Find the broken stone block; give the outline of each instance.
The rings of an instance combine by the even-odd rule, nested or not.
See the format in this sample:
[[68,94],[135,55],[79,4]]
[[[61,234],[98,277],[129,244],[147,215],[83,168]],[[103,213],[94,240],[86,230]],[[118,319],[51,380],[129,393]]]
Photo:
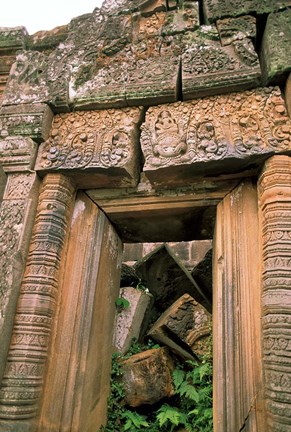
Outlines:
[[287,9],[281,12],[270,14],[267,21],[261,47],[261,52],[260,56],[262,65],[262,70],[265,83],[277,84],[284,81],[291,70],[291,9]]
[[203,259],[198,263],[192,271],[191,274],[194,279],[202,290],[207,293],[208,298],[212,298],[212,249],[210,249],[205,255]]
[[231,0],[233,1],[225,0],[204,0],[203,3],[204,17],[207,22],[213,22],[220,18],[229,17],[234,17],[251,13],[262,14],[270,13],[281,9],[285,7],[290,6],[290,0]]
[[28,34],[25,28],[26,27],[19,26],[17,27],[0,27],[0,51],[1,51],[9,52],[18,50],[24,48]]
[[182,86],[183,100],[186,100],[203,96],[232,91],[241,90],[258,86],[261,81],[261,71],[258,57],[251,42],[246,38],[237,40],[232,45],[222,46],[220,42],[204,38],[200,38],[192,43],[182,56]]
[[134,338],[137,339],[144,333],[149,318],[147,312],[149,311],[152,300],[152,296],[150,294],[132,287],[125,287],[120,290],[120,297],[128,301],[129,303],[129,307],[124,309],[117,313],[114,340],[114,346],[117,351],[125,354],[128,350]]
[[159,311],[165,311],[173,302],[186,293],[190,294],[194,298],[206,307],[211,312],[211,302],[203,292],[180,261],[167,244],[163,244],[152,252],[136,263],[135,268],[137,272],[144,284],[149,290],[154,297],[155,305]]
[[131,356],[128,360],[124,361],[122,366],[123,374],[123,382],[125,390],[125,401],[129,406],[134,407],[146,404],[150,405],[159,401],[163,398],[172,396],[174,393],[174,389],[171,375],[174,369],[174,362],[169,353],[168,348],[164,347],[163,348],[153,349]]
[[49,172],[65,172],[69,175],[74,173],[77,168],[89,174],[82,177],[84,183],[80,186],[89,187],[93,184],[97,187],[123,187],[136,185],[139,173],[139,151],[138,147],[139,125],[143,109],[137,108],[127,108],[120,110],[84,111],[55,115],[50,136],[47,141],[41,144],[36,165],[36,169],[41,176]]
[[190,295],[186,294],[180,298],[169,308],[165,311],[149,330],[148,335],[165,345],[186,359],[191,359],[199,357],[209,349],[207,342],[209,339],[211,331],[211,316],[201,304],[197,303]]
[[0,134],[3,139],[8,135],[13,136],[19,136],[28,137],[37,142],[42,142],[48,138],[53,118],[53,114],[50,108],[44,104],[22,104],[14,106],[4,106],[0,111]]
[[146,176],[152,183],[169,185],[169,177],[172,185],[179,184],[182,180],[190,182],[194,176],[227,173],[257,166],[273,154],[279,154],[291,150],[291,122],[287,115],[285,105],[279,88],[269,87],[207,98],[198,99],[190,101],[152,107],[147,110],[145,122],[141,127],[141,144],[145,162],[143,170]]
[[149,16],[154,13],[162,10],[166,10],[166,2],[163,0],[135,0],[134,2],[131,0],[105,0],[102,5],[101,11],[107,14],[115,14],[119,15],[122,13],[130,13],[140,11],[143,15],[147,15]]
[[235,18],[228,18],[221,20],[217,20],[216,24],[219,34],[222,45],[230,45],[232,42],[246,38],[250,38],[255,41],[256,35],[256,18],[252,16],[248,15],[249,16],[243,16]]
[[136,287],[139,282],[139,279],[134,268],[124,263],[122,263],[121,270],[121,276],[120,283],[120,287]]
[[166,18],[165,23],[162,29],[162,35],[169,35],[176,34],[181,32],[192,31],[196,30],[199,26],[199,17],[198,2],[191,2],[191,7],[181,8],[172,11],[168,11]]

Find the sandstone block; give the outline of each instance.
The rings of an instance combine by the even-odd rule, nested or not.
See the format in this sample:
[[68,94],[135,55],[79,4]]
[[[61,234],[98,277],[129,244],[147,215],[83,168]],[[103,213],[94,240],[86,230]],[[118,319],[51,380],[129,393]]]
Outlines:
[[211,316],[202,305],[198,303],[189,295],[185,294],[172,304],[160,317],[151,328],[148,333],[151,337],[165,345],[186,359],[192,359],[200,356],[208,350],[207,341],[209,338],[211,330]]
[[237,93],[160,106],[152,107],[147,111],[145,123],[142,125],[141,144],[145,159],[144,172],[152,183],[169,183],[169,177],[173,185],[181,180],[188,181],[197,175],[228,173],[250,167],[260,166],[263,160],[274,154],[290,151],[291,124],[286,112],[285,105],[279,89],[270,87]]
[[264,80],[267,83],[271,83],[276,84],[282,82],[287,76],[291,69],[291,9],[287,9],[283,11],[269,15],[266,26],[263,38],[260,57],[261,57],[262,68]]
[[11,51],[15,51],[21,49],[25,47],[26,37],[27,39],[28,34],[25,28],[25,27],[20,26],[12,28],[8,27],[0,27],[0,51],[11,52]]
[[208,250],[204,257],[194,268],[191,273],[192,276],[197,283],[203,291],[207,293],[208,297],[208,298],[212,298],[212,248]]
[[85,173],[90,173],[88,183],[86,175],[82,177],[82,186],[90,186],[91,181],[98,187],[119,187],[132,186],[137,183],[139,171],[138,146],[138,126],[143,112],[140,108],[126,108],[122,110],[91,111],[62,114],[55,116],[49,139],[40,146],[36,166],[36,170],[42,175],[48,172],[62,171],[72,175],[78,169]]
[[285,91],[285,100],[288,113],[290,118],[291,118],[291,75],[290,73],[286,82]]
[[0,204],[1,204],[4,192],[7,179],[6,175],[1,165],[0,166]]
[[214,30],[206,32],[203,38],[201,37],[196,40],[183,52],[182,59],[182,86],[183,100],[185,100],[219,93],[245,89],[258,86],[261,81],[261,72],[258,57],[250,40],[246,38],[236,40],[231,45],[221,46],[220,41],[211,40]]
[[44,104],[21,104],[23,105],[11,106],[4,106],[0,111],[0,135],[4,138],[9,135],[12,136],[19,136],[28,137],[37,142],[41,142],[47,139],[49,136],[50,129],[53,118],[53,114],[50,108]]
[[0,162],[5,172],[26,171],[30,170],[33,166],[35,161],[37,150],[37,144],[29,138],[15,137],[8,137],[5,139],[0,140]]
[[135,267],[137,272],[146,286],[154,297],[156,307],[161,311],[165,311],[173,302],[186,293],[190,294],[194,298],[205,305],[205,307],[211,311],[211,303],[204,292],[200,288],[180,261],[167,244],[163,244],[152,252],[136,263]]
[[122,263],[121,270],[121,276],[120,283],[120,287],[136,287],[139,282],[139,279],[134,268],[124,263]]
[[222,20],[218,20],[216,23],[222,45],[228,45],[235,41],[244,39],[245,37],[255,40],[256,36],[256,18],[252,16],[248,15],[247,16],[243,16],[235,18],[226,18]]
[[146,404],[150,405],[157,402],[163,398],[172,396],[174,393],[174,389],[171,374],[174,369],[174,363],[168,352],[166,347],[148,350],[132,356],[122,364],[123,376],[123,382],[125,389],[125,400],[128,405],[135,407]]
[[120,297],[127,300],[129,303],[129,307],[117,313],[114,340],[114,346],[117,351],[125,354],[128,350],[133,339],[138,339],[143,332],[144,334],[144,325],[147,320],[147,313],[149,310],[152,300],[152,296],[149,294],[135,288],[129,287],[121,288]]
[[235,0],[231,1],[227,0],[203,0],[203,6],[205,19],[211,22],[215,22],[218,18],[229,17],[233,17],[252,13],[263,14],[273,12],[285,7],[290,6],[290,0]]

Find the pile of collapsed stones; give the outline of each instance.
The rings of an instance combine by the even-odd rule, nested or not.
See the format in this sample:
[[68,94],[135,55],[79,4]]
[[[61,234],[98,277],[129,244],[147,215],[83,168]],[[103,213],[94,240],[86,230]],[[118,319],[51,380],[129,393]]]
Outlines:
[[120,298],[125,300],[128,307],[121,309],[117,314],[114,341],[115,351],[126,354],[134,339],[142,342],[149,337],[156,341],[160,347],[150,349],[133,355],[122,363],[123,375],[123,383],[125,391],[125,401],[127,405],[134,408],[147,404],[153,404],[174,394],[172,375],[178,357],[181,361],[199,359],[208,348],[211,331],[212,289],[212,277],[211,273],[212,249],[208,251],[202,261],[190,272],[184,265],[168,244],[162,244],[137,262],[131,267],[123,263],[122,268]]

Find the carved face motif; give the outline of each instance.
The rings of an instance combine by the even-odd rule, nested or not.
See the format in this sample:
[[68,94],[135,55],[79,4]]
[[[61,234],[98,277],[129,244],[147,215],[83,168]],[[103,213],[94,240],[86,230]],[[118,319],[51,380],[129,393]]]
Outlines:
[[154,153],[163,157],[175,157],[185,153],[187,149],[187,146],[185,142],[180,140],[182,139],[177,135],[167,135],[158,139],[158,143],[154,148]]

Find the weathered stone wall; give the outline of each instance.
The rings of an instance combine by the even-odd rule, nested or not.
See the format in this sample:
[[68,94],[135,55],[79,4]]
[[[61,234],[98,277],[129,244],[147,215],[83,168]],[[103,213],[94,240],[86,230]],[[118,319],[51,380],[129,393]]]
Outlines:
[[[217,324],[215,364],[216,392],[221,390],[225,397],[215,399],[215,432],[290,431],[290,401],[288,385],[291,375],[288,346],[290,313],[288,296],[290,237],[286,220],[290,198],[291,111],[290,58],[291,1],[161,0],[105,0],[102,8],[72,20],[69,24],[51,31],[28,35],[24,27],[0,28],[0,316],[1,351],[0,356],[0,431],[65,431],[74,424],[86,432],[93,432],[96,417],[105,421],[106,391],[109,377],[110,349],[104,346],[98,354],[89,333],[98,335],[98,325],[109,334],[111,321],[105,311],[112,310],[112,296],[117,284],[116,268],[120,253],[118,234],[123,242],[149,242],[211,240],[216,223],[216,239],[214,243],[214,310]],[[74,245],[84,241],[87,260],[81,270],[77,258],[74,271],[83,277],[75,286],[71,285],[68,256],[74,257]],[[56,411],[50,409],[52,397],[58,394],[55,364],[68,374],[67,389],[75,389],[55,407]],[[99,390],[96,394],[85,378],[78,388],[79,377],[100,367]],[[90,216],[76,205],[72,214],[75,189],[83,189]],[[116,228],[115,240],[102,242],[103,211],[109,219],[108,232]],[[61,302],[71,311],[80,335],[75,340]],[[78,208],[84,216],[84,225],[92,218],[92,224],[82,235],[82,227],[73,228]],[[104,283],[109,291],[100,298],[100,310],[93,292]],[[103,265],[91,272],[91,253]],[[82,298],[83,310],[72,301],[76,291]],[[83,404],[79,401],[90,390],[93,400]],[[82,320],[89,310],[92,319],[87,327]],[[259,177],[259,206],[254,190]],[[89,233],[99,231],[95,245]],[[65,347],[72,349],[72,357],[64,354]],[[252,250],[251,232],[257,245]],[[92,402],[95,408],[87,415]],[[255,273],[250,267],[255,262]],[[52,347],[58,348],[51,356]]]

